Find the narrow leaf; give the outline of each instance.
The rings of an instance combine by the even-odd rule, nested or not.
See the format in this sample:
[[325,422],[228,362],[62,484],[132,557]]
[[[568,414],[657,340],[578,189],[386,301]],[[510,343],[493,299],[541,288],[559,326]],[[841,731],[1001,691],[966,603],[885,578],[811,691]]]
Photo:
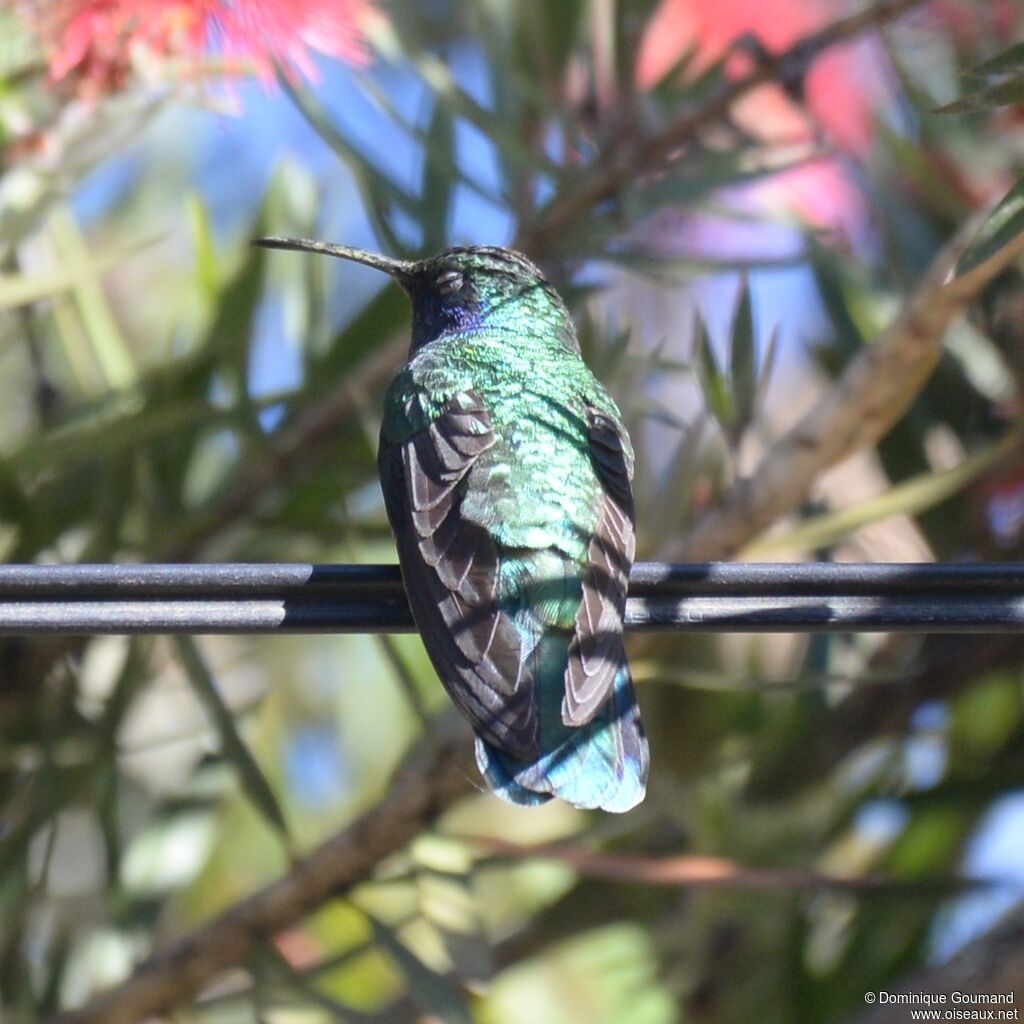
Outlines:
[[974,78],[997,74],[1017,72],[1024,74],[1024,42],[1015,44],[994,57],[977,66],[970,72],[968,77]]
[[432,144],[425,154],[423,177],[421,189],[419,220],[423,233],[422,245],[426,252],[439,251],[445,247],[454,191],[450,169],[454,162],[454,121],[446,105],[438,101],[434,106],[428,133]]
[[671,64],[649,88],[649,92],[663,103],[676,102],[683,89],[682,85],[689,70],[701,50],[700,42],[692,41],[684,50],[680,56]]
[[460,165],[450,142],[443,145],[433,138],[429,126],[424,128],[408,118],[395,104],[388,92],[381,88],[371,75],[361,77],[361,86],[381,111],[405,131],[423,148],[426,155],[440,169],[444,169],[452,184],[459,183],[492,205],[501,205],[501,198],[497,192],[482,181],[468,169]]
[[779,331],[777,327],[772,330],[765,348],[765,353],[757,373],[756,393],[754,401],[754,407],[755,411],[762,407],[769,387],[774,369],[778,348]]
[[1021,179],[999,203],[966,251],[961,255],[956,268],[957,276],[963,276],[992,258],[1021,234],[1024,230],[1024,179]]
[[435,836],[422,836],[413,843],[412,855],[417,868],[416,877],[421,913],[439,933],[457,974],[465,982],[486,982],[494,975],[494,963],[482,918],[473,890],[474,860],[463,844]]
[[[341,1024],[368,1024],[376,1018],[338,1001],[330,996],[317,985],[314,973],[295,966],[272,942],[267,942],[258,948],[251,962],[251,966],[258,979],[265,982],[274,978],[300,995],[312,1005],[319,1007],[328,1013],[330,1019]],[[265,980],[259,977],[264,973],[269,976]]]
[[520,15],[519,31],[532,52],[523,55],[550,81],[558,81],[565,73],[565,67],[580,40],[585,4],[582,0],[561,0],[556,4],[541,0],[540,2],[517,4]]
[[730,351],[730,378],[733,400],[736,410],[736,427],[742,427],[748,423],[753,414],[756,395],[756,359],[752,302],[748,280],[744,277],[741,283],[739,296],[731,328]]
[[936,113],[966,113],[1018,103],[1024,101],[1024,43],[1018,43],[974,68],[962,76],[964,94],[961,98],[938,109]]
[[996,83],[969,93],[936,109],[935,114],[960,114],[971,113],[998,108],[1024,102],[1024,77]]
[[[108,385],[115,388],[122,388],[131,385],[137,377],[134,357],[122,333],[108,301],[98,274],[81,275],[73,289],[76,303],[96,360]],[[52,217],[52,228],[56,244],[61,256],[70,262],[82,265],[88,263],[88,250],[84,239],[70,213],[62,213]]]
[[386,22],[380,21],[374,25],[374,41],[389,56],[399,60],[406,58],[436,95],[439,101],[445,104],[453,116],[463,117],[477,128],[500,148],[504,157],[522,167],[557,178],[562,177],[563,169],[547,155],[542,148],[532,146],[522,138],[515,124],[507,121],[480,103],[461,86],[445,61],[432,52],[425,50],[406,52],[393,29]]
[[385,951],[402,973],[408,984],[412,998],[420,1007],[446,1024],[474,1024],[467,997],[454,981],[428,967],[402,942],[396,932],[374,917],[370,917],[377,943]]
[[396,681],[425,734],[429,737],[433,736],[435,729],[417,681],[407,667],[392,635],[381,633],[376,639]]
[[720,368],[704,321],[698,312],[696,316],[694,331],[694,348],[699,380],[701,384],[703,395],[708,408],[724,429],[728,430],[734,422],[735,408],[726,377]]
[[244,792],[267,823],[287,842],[289,838],[285,817],[273,790],[238,731],[232,711],[224,702],[217,686],[204,661],[194,640],[187,636],[177,636],[175,640],[180,659],[197,697],[205,709],[220,738],[222,754],[233,766],[237,772]]
[[219,288],[220,275],[218,258],[208,210],[201,196],[193,192],[186,197],[186,211],[195,247],[196,278],[201,292],[205,299],[212,302],[215,298]]
[[135,246],[108,250],[93,254],[78,260],[66,262],[50,271],[36,274],[10,274],[0,275],[0,311],[8,310],[58,296],[76,288],[85,281],[91,280],[127,259],[135,252],[143,248],[142,244]]
[[770,536],[756,540],[744,549],[744,557],[760,557],[781,552],[804,552],[831,546],[843,540],[858,529],[900,515],[915,515],[934,507],[959,492],[973,480],[1002,459],[1013,446],[1020,443],[1020,435],[1014,432],[998,443],[965,459],[958,465],[946,471],[922,474],[893,487],[878,497],[808,519],[780,536]]
[[303,88],[283,74],[278,74],[278,81],[283,91],[292,101],[298,111],[323,140],[343,161],[353,176],[364,202],[364,208],[378,237],[396,256],[409,256],[400,239],[391,226],[389,210],[396,209],[416,220],[416,199],[402,188],[366,155],[343,131],[310,90]]

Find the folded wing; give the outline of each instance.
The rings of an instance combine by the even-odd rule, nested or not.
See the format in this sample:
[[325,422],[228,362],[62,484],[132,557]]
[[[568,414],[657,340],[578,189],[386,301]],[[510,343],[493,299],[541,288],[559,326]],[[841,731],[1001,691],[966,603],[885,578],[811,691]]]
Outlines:
[[588,441],[590,456],[604,491],[598,527],[589,544],[587,567],[584,572],[582,599],[575,623],[575,632],[569,650],[562,715],[565,725],[579,726],[591,721],[612,693],[617,672],[626,663],[622,635],[629,576],[635,551],[634,509],[631,487],[632,451],[615,421],[603,412],[591,407],[588,411]]
[[384,489],[409,599],[425,645],[448,692],[484,739],[513,756],[529,757],[536,751],[538,722],[531,694],[533,681],[524,662],[521,637],[510,616],[499,605],[500,556],[487,529],[463,517],[461,506],[472,467],[494,446],[496,438],[488,410],[478,393],[468,390],[453,395],[440,416],[400,445],[381,443],[380,472],[391,484]]

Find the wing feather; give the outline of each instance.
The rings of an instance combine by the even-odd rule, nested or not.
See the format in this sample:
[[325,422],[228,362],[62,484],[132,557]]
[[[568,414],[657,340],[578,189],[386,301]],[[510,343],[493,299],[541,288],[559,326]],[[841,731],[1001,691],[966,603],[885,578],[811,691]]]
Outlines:
[[612,693],[617,673],[625,661],[622,634],[629,575],[635,551],[634,511],[631,487],[632,450],[612,417],[596,409],[588,408],[588,442],[591,459],[604,491],[599,522],[588,548],[588,564],[583,576],[582,600],[575,621],[575,633],[569,649],[562,717],[566,725],[579,726],[591,721]]
[[490,415],[481,397],[471,390],[453,395],[441,415],[400,445],[382,439],[380,457],[382,476],[390,482],[384,489],[388,512],[396,537],[400,561],[412,609],[426,647],[448,692],[484,739],[514,756],[527,756],[536,750],[538,722],[519,633],[511,617],[499,607],[500,555],[487,529],[462,517],[461,505],[473,468],[496,441]]

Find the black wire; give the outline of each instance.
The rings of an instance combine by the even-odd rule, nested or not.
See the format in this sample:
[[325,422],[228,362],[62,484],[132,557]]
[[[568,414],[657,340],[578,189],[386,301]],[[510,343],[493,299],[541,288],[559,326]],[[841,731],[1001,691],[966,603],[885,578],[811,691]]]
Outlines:
[[[144,565],[0,566],[0,630],[1,634],[403,632],[414,629],[397,565],[224,564],[220,565]],[[1024,564],[817,564],[717,563],[677,565],[644,562],[633,568],[626,617],[626,629],[650,631],[795,632],[896,631],[939,632],[1024,632]]]

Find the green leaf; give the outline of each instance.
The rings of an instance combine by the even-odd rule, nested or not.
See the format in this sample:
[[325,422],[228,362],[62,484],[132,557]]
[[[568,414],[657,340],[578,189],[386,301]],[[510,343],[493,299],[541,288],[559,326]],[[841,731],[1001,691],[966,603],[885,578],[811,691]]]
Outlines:
[[753,415],[757,391],[757,371],[752,303],[749,283],[744,275],[731,327],[730,354],[730,380],[733,399],[737,415],[737,428],[748,424]]
[[0,274],[0,311],[9,310],[59,296],[71,291],[121,263],[146,246],[141,244],[92,253],[74,261],[67,261],[50,271],[36,274]]
[[1024,179],[1021,179],[1000,202],[965,252],[961,255],[956,268],[957,276],[965,275],[993,257],[1024,232]]
[[473,1024],[473,1018],[467,997],[455,982],[431,969],[406,946],[395,932],[375,917],[370,916],[376,941],[394,962],[406,979],[413,1001],[424,1010],[446,1024]]
[[9,554],[12,561],[31,561],[70,531],[86,524],[89,541],[86,560],[103,561],[111,557],[113,543],[130,507],[132,480],[130,469],[130,455],[107,459],[101,457],[73,467],[68,472],[33,482],[32,500],[26,507],[26,516],[20,521],[17,547]]
[[522,0],[513,6],[518,18],[517,30],[522,42],[521,60],[524,66],[532,67],[542,81],[555,82],[563,75],[568,61],[580,41],[586,5],[585,0],[560,0],[555,4],[542,0]]
[[214,301],[219,290],[221,272],[208,209],[199,193],[191,192],[186,198],[186,211],[195,247],[195,257],[196,277],[200,292],[207,301]]
[[417,681],[406,665],[398,648],[394,637],[388,634],[379,634],[376,638],[391,672],[425,734],[431,736],[435,732],[433,723]]
[[411,216],[414,212],[415,198],[396,183],[378,166],[372,162],[346,134],[312,92],[281,75],[278,80],[283,90],[310,125],[349,167],[353,173],[361,190],[371,189],[373,195],[396,205]]
[[761,387],[757,366],[752,301],[748,283],[744,277],[741,286],[729,331],[728,367],[721,367],[710,340],[706,324],[698,313],[694,330],[694,347],[699,379],[708,408],[720,425],[731,445],[735,445],[754,416]]
[[375,41],[389,58],[398,61],[408,60],[437,97],[437,101],[446,105],[452,116],[463,117],[477,128],[498,147],[505,159],[525,169],[548,175],[557,179],[564,175],[561,166],[549,158],[542,148],[530,145],[520,134],[518,124],[504,119],[480,103],[461,86],[443,59],[428,50],[407,51],[390,27],[380,23],[374,30]]
[[344,326],[323,356],[314,363],[313,380],[319,381],[322,389],[329,385],[334,385],[363,361],[373,358],[387,340],[394,338],[409,321],[409,302],[398,285],[387,285],[374,295],[352,320]]
[[411,256],[391,226],[389,213],[392,205],[415,220],[417,200],[396,183],[353,142],[348,137],[310,90],[290,80],[287,75],[279,74],[277,80],[285,94],[290,98],[298,111],[323,140],[344,162],[352,174],[364,202],[364,207],[378,236],[394,255],[404,257]]
[[935,110],[936,114],[956,114],[973,113],[1016,104],[1024,102],[1024,77],[997,83],[970,93]]
[[[486,201],[496,206],[502,203],[500,195],[493,189],[483,183],[457,160],[451,138],[443,137],[435,139],[429,127],[425,129],[406,117],[392,101],[388,93],[379,86],[372,76],[364,75],[361,80],[362,87],[379,108],[423,148],[426,159],[432,161],[435,167],[447,175],[450,185],[459,184],[463,185]],[[435,116],[438,107],[435,102]]]
[[1024,102],[1024,43],[1018,43],[963,75],[962,80],[965,93],[961,98],[937,109],[936,113],[969,113]]
[[765,349],[765,353],[757,374],[756,392],[754,400],[754,411],[762,409],[771,380],[775,365],[778,348],[779,329],[776,325],[769,336]]
[[[217,297],[215,315],[200,346],[201,351],[206,352],[216,368],[224,373],[228,384],[237,400],[245,402],[248,398],[248,372],[250,345],[259,306],[264,294],[268,250],[249,245],[240,268]],[[208,380],[203,364],[196,367],[194,382],[203,395],[207,394]],[[266,221],[261,217],[253,233],[258,236],[265,233]],[[250,415],[250,425],[258,431],[258,426]]]
[[[376,1019],[342,1003],[326,993],[319,986],[313,972],[301,969],[290,962],[272,942],[265,942],[258,947],[251,959],[251,966],[258,982],[265,982],[271,979],[278,980],[288,988],[293,990],[314,1006],[318,1006],[330,1015],[330,1019],[343,1024],[350,1021],[354,1023],[372,1021]],[[264,978],[264,973],[270,977]]]
[[420,911],[439,933],[458,977],[464,982],[487,982],[494,974],[493,956],[473,889],[474,857],[464,843],[427,834],[418,838],[413,844],[411,853],[415,864]]
[[[74,297],[97,363],[101,369],[106,383],[113,388],[123,388],[132,384],[137,376],[134,357],[121,332],[98,276],[92,274],[82,276],[73,287]],[[63,259],[78,265],[88,264],[88,247],[69,211],[56,213],[51,220],[52,231],[58,251]]]
[[138,395],[133,395],[134,401],[121,410],[115,407],[110,410],[111,415],[95,415],[84,422],[56,428],[29,438],[25,445],[7,455],[7,466],[18,472],[54,471],[84,461],[95,462],[140,445],[146,444],[184,428],[227,426],[237,420],[238,412],[231,408],[218,408],[204,401],[175,403],[168,402],[158,406],[138,407]]
[[1018,734],[1022,717],[1022,693],[1016,673],[1012,671],[996,672],[983,681],[958,696],[953,704],[950,737],[953,748],[964,747],[979,756],[988,758],[997,750],[1013,740]]
[[[880,327],[877,321],[877,312],[870,307],[867,297],[869,290],[865,284],[853,280],[844,262],[837,259],[834,253],[812,241],[809,248],[811,266],[818,294],[823,304],[834,334],[833,347],[838,348],[835,361],[843,363],[860,350]],[[833,365],[833,371],[839,368]]]
[[733,424],[735,409],[726,377],[721,370],[711,342],[705,321],[700,314],[696,312],[694,328],[694,350],[699,380],[708,409],[724,428],[728,429]]
[[649,92],[663,105],[676,102],[683,87],[682,84],[689,69],[700,52],[702,48],[699,42],[694,40],[687,46],[679,57],[675,60],[649,88]]
[[97,775],[96,793],[97,814],[104,838],[108,884],[113,888],[120,877],[121,837],[121,823],[119,819],[119,802],[122,796],[118,757],[118,742],[124,721],[135,699],[146,681],[151,645],[150,638],[132,636],[121,671],[108,698],[96,727],[96,761],[94,769]]
[[974,479],[1000,461],[1019,442],[1019,434],[1014,433],[986,449],[966,458],[958,465],[948,470],[923,474],[890,488],[884,494],[849,507],[825,513],[806,520],[781,535],[757,539],[743,550],[744,557],[760,557],[781,552],[805,552],[833,546],[864,526],[900,515],[915,515],[932,508],[958,493]]
[[972,79],[989,75],[1016,72],[1024,73],[1024,42],[1012,46],[974,68],[968,75]]
[[288,844],[289,838],[287,824],[276,795],[246,744],[238,733],[233,712],[224,702],[217,686],[205,663],[193,638],[186,636],[176,636],[175,642],[181,661],[197,697],[205,709],[220,738],[222,754],[237,772],[244,792],[270,827]]
[[428,133],[432,146],[426,151],[420,197],[418,221],[423,231],[422,246],[426,252],[435,252],[445,248],[448,240],[448,230],[454,194],[453,181],[450,171],[454,164],[454,122],[448,109],[442,102],[435,102]]

